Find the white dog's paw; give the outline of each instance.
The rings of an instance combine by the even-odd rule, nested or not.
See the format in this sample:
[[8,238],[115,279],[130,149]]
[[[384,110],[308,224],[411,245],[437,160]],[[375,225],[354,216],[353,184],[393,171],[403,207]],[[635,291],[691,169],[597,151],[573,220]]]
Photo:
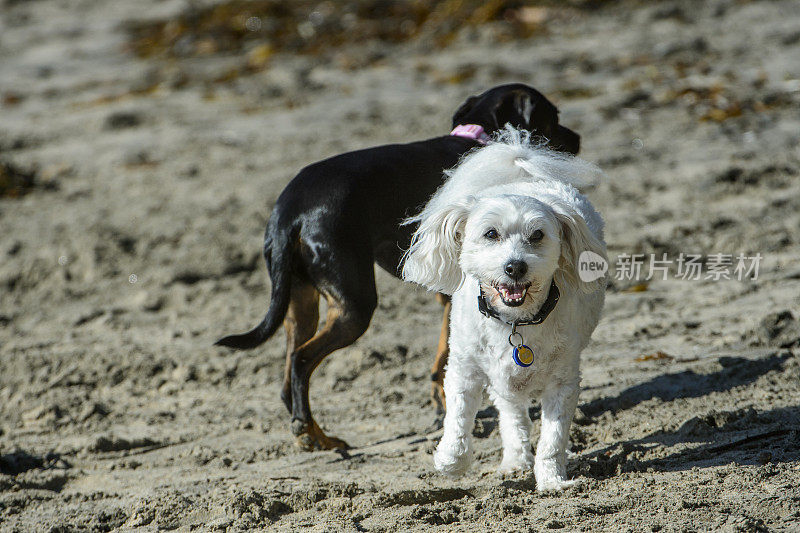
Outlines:
[[579,484],[579,480],[567,480],[565,469],[558,461],[550,459],[535,463],[535,474],[537,489],[539,492],[552,491],[559,491]]
[[580,479],[567,480],[560,478],[554,477],[552,478],[546,478],[541,480],[537,477],[536,481],[537,491],[539,492],[556,491],[560,491],[575,486],[579,486],[581,482]]
[[533,466],[534,460],[532,453],[519,453],[521,454],[508,455],[504,455],[503,459],[497,471],[500,475],[505,474],[530,470]]
[[452,477],[460,477],[466,472],[470,465],[471,461],[471,454],[467,452],[457,455],[450,453],[449,451],[443,450],[441,444],[434,453],[433,459],[436,470],[442,474]]

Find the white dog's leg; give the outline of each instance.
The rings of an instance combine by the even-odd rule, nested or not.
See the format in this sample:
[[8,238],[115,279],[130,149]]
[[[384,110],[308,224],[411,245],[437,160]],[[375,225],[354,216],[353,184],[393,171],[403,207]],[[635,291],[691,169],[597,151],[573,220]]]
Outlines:
[[579,389],[577,383],[566,385],[553,383],[547,386],[541,399],[541,430],[536,452],[534,469],[538,491],[563,489],[575,483],[566,479],[566,448],[569,438],[569,430],[577,404]]
[[472,457],[471,441],[475,418],[481,402],[484,383],[479,377],[472,375],[463,376],[458,373],[456,366],[451,364],[445,376],[444,387],[447,406],[444,422],[444,433],[434,454],[434,464],[436,469],[443,474],[451,476],[459,476],[465,473],[471,463]]
[[534,457],[531,450],[530,437],[531,422],[528,413],[529,400],[522,398],[510,400],[491,392],[491,398],[499,413],[499,427],[503,448],[503,457],[499,472],[509,472],[530,469],[534,463]]

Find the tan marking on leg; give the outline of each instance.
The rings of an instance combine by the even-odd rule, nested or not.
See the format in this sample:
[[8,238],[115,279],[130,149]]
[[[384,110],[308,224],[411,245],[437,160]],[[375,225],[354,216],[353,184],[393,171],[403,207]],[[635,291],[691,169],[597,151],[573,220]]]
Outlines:
[[345,441],[325,434],[310,414],[308,392],[310,377],[313,372],[326,356],[336,350],[352,343],[363,331],[355,333],[346,327],[346,322],[343,318],[343,310],[341,304],[330,296],[326,295],[328,306],[325,325],[315,336],[298,348],[294,356],[301,359],[294,364],[302,367],[303,375],[295,378],[301,380],[301,399],[308,408],[308,420],[298,420],[296,413],[303,406],[293,405],[295,418],[292,423],[292,430],[296,437],[296,445],[304,450],[346,449],[350,447]]
[[319,293],[312,285],[294,279],[291,288],[291,296],[289,306],[283,324],[286,336],[286,354],[283,386],[280,396],[291,413],[291,392],[290,388],[291,380],[291,357],[297,348],[312,338],[317,329],[319,318]]
[[432,370],[432,387],[431,394],[437,413],[442,413],[446,408],[446,403],[443,386],[443,382],[445,373],[445,368],[449,355],[449,331],[450,311],[452,306],[450,297],[437,292],[436,298],[438,302],[444,306],[440,335],[437,351]]

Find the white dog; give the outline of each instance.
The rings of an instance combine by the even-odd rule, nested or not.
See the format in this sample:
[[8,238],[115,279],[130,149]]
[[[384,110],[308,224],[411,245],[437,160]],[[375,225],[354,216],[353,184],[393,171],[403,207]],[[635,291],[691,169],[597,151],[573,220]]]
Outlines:
[[[447,402],[444,433],[434,455],[435,468],[446,475],[463,475],[471,461],[471,433],[485,388],[497,409],[503,448],[501,472],[534,468],[538,490],[560,489],[573,483],[566,479],[566,449],[579,391],[579,357],[599,319],[604,299],[605,277],[587,283],[580,280],[577,263],[581,253],[588,250],[606,258],[602,218],[574,186],[600,175],[596,166],[531,143],[528,134],[508,127],[498,140],[464,158],[414,221],[420,223],[403,265],[403,278],[452,296],[450,355],[444,385]],[[533,397],[541,397],[541,431],[535,458],[531,454],[529,405]]]

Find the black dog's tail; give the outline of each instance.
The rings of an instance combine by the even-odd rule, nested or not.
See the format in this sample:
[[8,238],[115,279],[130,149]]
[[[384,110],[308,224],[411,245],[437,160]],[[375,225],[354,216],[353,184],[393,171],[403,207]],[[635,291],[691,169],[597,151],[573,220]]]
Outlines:
[[265,242],[264,254],[272,284],[270,304],[265,318],[253,329],[243,334],[227,336],[217,341],[215,345],[224,346],[240,350],[253,348],[262,344],[273,335],[282,322],[286,314],[290,300],[291,272],[292,257],[294,250],[294,232],[289,228],[275,231],[268,230]]

